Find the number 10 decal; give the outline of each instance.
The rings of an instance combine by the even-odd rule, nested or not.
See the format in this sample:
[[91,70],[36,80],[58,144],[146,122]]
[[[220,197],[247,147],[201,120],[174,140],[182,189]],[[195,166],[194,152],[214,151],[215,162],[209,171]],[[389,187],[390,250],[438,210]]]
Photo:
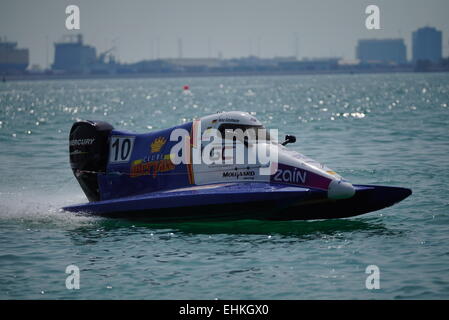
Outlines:
[[131,156],[133,148],[134,142],[135,137],[125,136],[112,136],[110,141],[109,158],[109,163],[121,163],[128,162]]

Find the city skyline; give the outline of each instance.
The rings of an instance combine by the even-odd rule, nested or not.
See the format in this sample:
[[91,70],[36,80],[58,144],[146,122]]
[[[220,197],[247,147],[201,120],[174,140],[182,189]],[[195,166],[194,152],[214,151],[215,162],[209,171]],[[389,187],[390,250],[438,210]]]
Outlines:
[[[448,45],[449,23],[445,17],[449,3],[438,0],[422,3],[415,1],[375,1],[381,11],[381,30],[366,30],[365,25],[365,7],[373,1],[297,1],[285,0],[277,2],[267,0],[262,2],[248,1],[239,2],[232,0],[226,2],[206,1],[201,0],[186,2],[176,0],[147,2],[135,1],[125,4],[115,1],[96,1],[94,5],[86,0],[66,1],[43,0],[31,9],[28,1],[1,2],[0,27],[2,37],[7,36],[9,40],[18,42],[20,48],[30,48],[30,65],[52,66],[54,55],[54,44],[66,34],[83,33],[86,43],[96,47],[99,53],[115,46],[117,58],[122,62],[130,62],[159,58],[178,58],[181,51],[184,58],[203,57],[216,57],[231,58],[252,55],[268,58],[277,56],[320,57],[338,56],[348,60],[355,59],[355,48],[359,39],[403,38],[407,49],[407,60],[411,60],[411,33],[423,26],[430,25],[443,32],[443,56],[448,56]],[[79,5],[81,13],[81,30],[69,31],[65,29],[65,7],[70,4]],[[407,17],[402,13],[407,8]]]

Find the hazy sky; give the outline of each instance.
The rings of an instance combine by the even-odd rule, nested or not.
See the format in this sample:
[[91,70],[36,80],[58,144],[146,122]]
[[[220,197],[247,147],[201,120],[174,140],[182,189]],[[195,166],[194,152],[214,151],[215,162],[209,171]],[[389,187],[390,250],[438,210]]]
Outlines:
[[[74,4],[80,7],[81,29],[86,43],[93,45],[101,52],[115,45],[117,49],[116,54],[121,62],[134,62],[142,59],[172,57],[178,57],[178,39],[182,38],[184,57],[217,57],[220,51],[224,58],[247,56],[252,54],[264,57],[295,55],[295,36],[299,39],[299,57],[321,57],[338,56],[348,59],[354,59],[357,40],[361,38],[404,38],[408,49],[408,59],[411,54],[411,33],[419,27],[430,25],[443,31],[443,55],[449,55],[448,41],[449,31],[449,0],[244,0],[43,0],[0,0],[0,36],[17,41],[20,47],[30,48],[30,64],[46,65],[48,48],[48,63],[53,63],[53,42],[60,40],[64,34],[77,33],[65,29],[66,5]],[[370,3],[380,6],[381,30],[366,30],[365,25],[365,9]]]

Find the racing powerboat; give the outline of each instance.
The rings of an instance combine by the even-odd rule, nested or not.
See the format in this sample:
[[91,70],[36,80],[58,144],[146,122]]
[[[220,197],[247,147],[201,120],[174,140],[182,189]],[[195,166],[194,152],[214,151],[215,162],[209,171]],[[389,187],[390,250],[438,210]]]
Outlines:
[[296,142],[295,136],[289,136],[281,143],[252,115],[245,112],[233,111],[210,115],[171,128],[140,134],[115,130],[108,122],[82,120],[74,123],[71,129],[69,147],[71,168],[89,202],[84,204],[66,206],[63,210],[112,217],[144,218],[158,221],[263,219],[270,220],[300,220],[346,218],[389,207],[406,198],[413,192],[409,189],[399,187],[352,184],[327,167],[287,147],[288,143]]

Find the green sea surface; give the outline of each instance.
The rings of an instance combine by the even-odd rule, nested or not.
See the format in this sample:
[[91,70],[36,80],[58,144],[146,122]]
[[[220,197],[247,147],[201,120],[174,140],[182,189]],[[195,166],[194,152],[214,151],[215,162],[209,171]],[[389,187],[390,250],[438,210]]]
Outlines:
[[[225,77],[138,79],[20,81],[0,83],[0,299],[449,299],[449,74],[408,74]],[[63,206],[87,201],[70,169],[68,151],[68,133],[73,122],[80,119],[104,120],[116,128],[141,133],[173,126],[207,114],[232,110],[250,111],[269,128],[279,129],[280,135],[293,134],[298,138],[292,148],[328,166],[353,183],[411,187],[413,195],[393,207],[352,218],[321,221],[255,221],[167,223],[162,224],[95,217],[64,212],[59,209]],[[80,290],[66,289],[66,268],[74,264],[80,269]],[[380,271],[380,289],[366,289],[366,267],[376,264]],[[183,92],[183,85],[190,85],[191,95]]]

